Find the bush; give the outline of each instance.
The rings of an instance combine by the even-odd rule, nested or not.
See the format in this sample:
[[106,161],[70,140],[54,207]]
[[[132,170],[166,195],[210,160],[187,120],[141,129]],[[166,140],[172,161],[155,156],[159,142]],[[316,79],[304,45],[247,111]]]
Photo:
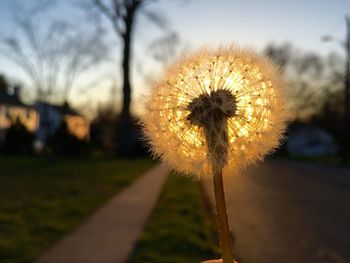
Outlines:
[[148,155],[148,147],[144,141],[141,127],[138,119],[132,116],[128,118],[124,118],[108,108],[100,111],[91,126],[91,143],[95,150],[99,150],[110,153],[116,153],[119,157],[130,158],[144,156]]
[[26,155],[34,153],[33,152],[33,148],[34,134],[30,132],[24,124],[19,121],[21,120],[16,120],[14,124],[11,125],[7,132],[5,137],[4,148],[5,153],[14,154]]
[[50,149],[51,147],[52,153],[55,155],[70,156],[75,156],[79,155],[88,154],[89,152],[89,145],[86,141],[78,139],[75,135],[71,134],[68,128],[66,121],[63,121],[62,123],[51,138],[49,144]]

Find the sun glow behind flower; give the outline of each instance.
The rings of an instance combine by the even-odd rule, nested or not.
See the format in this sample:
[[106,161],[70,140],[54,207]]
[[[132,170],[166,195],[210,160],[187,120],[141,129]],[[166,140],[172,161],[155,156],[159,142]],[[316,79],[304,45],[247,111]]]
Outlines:
[[227,163],[224,168],[224,173],[232,172],[263,157],[268,152],[275,148],[279,144],[280,136],[285,127],[286,114],[285,107],[285,93],[280,86],[281,81],[277,70],[265,59],[259,57],[249,50],[243,50],[233,47],[227,47],[213,51],[206,48],[188,57],[184,57],[180,62],[168,68],[167,73],[163,80],[156,83],[146,106],[147,112],[144,121],[147,136],[150,140],[155,154],[161,156],[171,167],[184,172],[199,175],[209,174],[210,164],[208,160],[207,148],[204,131],[202,127],[194,125],[188,119],[191,112],[189,106],[194,100],[204,94],[210,96],[220,90],[225,90],[231,93],[235,101],[235,112],[227,119],[229,148],[228,150]]

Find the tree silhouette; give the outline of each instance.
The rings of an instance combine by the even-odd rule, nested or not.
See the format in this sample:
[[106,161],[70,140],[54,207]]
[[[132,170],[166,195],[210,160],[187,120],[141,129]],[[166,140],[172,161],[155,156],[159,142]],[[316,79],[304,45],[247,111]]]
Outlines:
[[143,1],[140,0],[124,1],[111,0],[112,9],[99,0],[93,0],[96,5],[100,10],[103,14],[107,16],[111,22],[116,33],[120,36],[123,43],[122,61],[123,75],[123,98],[122,113],[123,117],[128,118],[130,117],[131,87],[130,86],[130,63],[131,47],[132,35],[134,20],[135,16]]
[[137,15],[141,12],[152,22],[163,28],[164,26],[164,19],[159,15],[144,8],[147,3],[156,2],[149,0],[109,0],[105,1],[101,0],[91,0],[92,2],[99,10],[110,21],[115,32],[120,38],[123,44],[122,57],[123,95],[120,126],[118,135],[119,137],[119,152],[123,155],[129,155],[131,147],[134,142],[132,142],[132,135],[130,134],[133,126],[130,112],[131,98],[130,69],[134,28]]
[[0,75],[0,92],[7,92],[8,87],[9,85],[5,77],[1,74]]
[[57,94],[63,102],[68,100],[71,90],[75,86],[77,79],[107,58],[108,47],[104,42],[102,37],[103,33],[99,28],[95,26],[94,21],[84,21],[84,23],[74,24],[65,20],[47,16],[53,5],[53,1],[36,1],[27,9],[18,9],[13,15],[16,30],[0,38],[0,55],[15,63],[29,78],[31,85],[35,92],[35,99],[48,102],[53,99],[54,94],[57,101]]

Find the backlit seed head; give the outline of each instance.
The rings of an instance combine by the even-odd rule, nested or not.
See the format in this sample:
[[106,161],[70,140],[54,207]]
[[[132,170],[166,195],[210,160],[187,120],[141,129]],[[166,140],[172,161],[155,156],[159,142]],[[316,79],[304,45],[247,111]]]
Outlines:
[[[286,125],[287,115],[287,92],[284,90],[279,72],[267,59],[260,57],[252,51],[231,46],[214,49],[204,48],[194,54],[184,57],[178,62],[166,69],[165,76],[154,85],[146,104],[146,113],[143,119],[144,130],[147,139],[151,145],[153,154],[160,158],[173,168],[183,172],[200,176],[210,174],[211,162],[210,162],[204,126],[227,125],[227,131],[226,142],[222,141],[223,136],[217,136],[217,145],[228,143],[226,159],[223,171],[224,175],[233,172],[259,160],[278,146]],[[225,122],[218,123],[224,118]]]

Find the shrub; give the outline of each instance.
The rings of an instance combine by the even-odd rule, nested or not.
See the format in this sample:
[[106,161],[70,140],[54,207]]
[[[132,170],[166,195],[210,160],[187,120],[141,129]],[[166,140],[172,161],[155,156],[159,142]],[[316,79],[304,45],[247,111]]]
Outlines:
[[89,153],[89,145],[86,141],[78,139],[78,138],[69,131],[66,121],[63,121],[51,138],[49,143],[49,147],[51,148],[53,155],[74,156],[81,155]]
[[26,155],[34,153],[33,152],[33,148],[34,134],[30,132],[27,128],[21,121],[17,119],[10,127],[7,132],[5,137],[4,148],[5,153],[14,154]]

